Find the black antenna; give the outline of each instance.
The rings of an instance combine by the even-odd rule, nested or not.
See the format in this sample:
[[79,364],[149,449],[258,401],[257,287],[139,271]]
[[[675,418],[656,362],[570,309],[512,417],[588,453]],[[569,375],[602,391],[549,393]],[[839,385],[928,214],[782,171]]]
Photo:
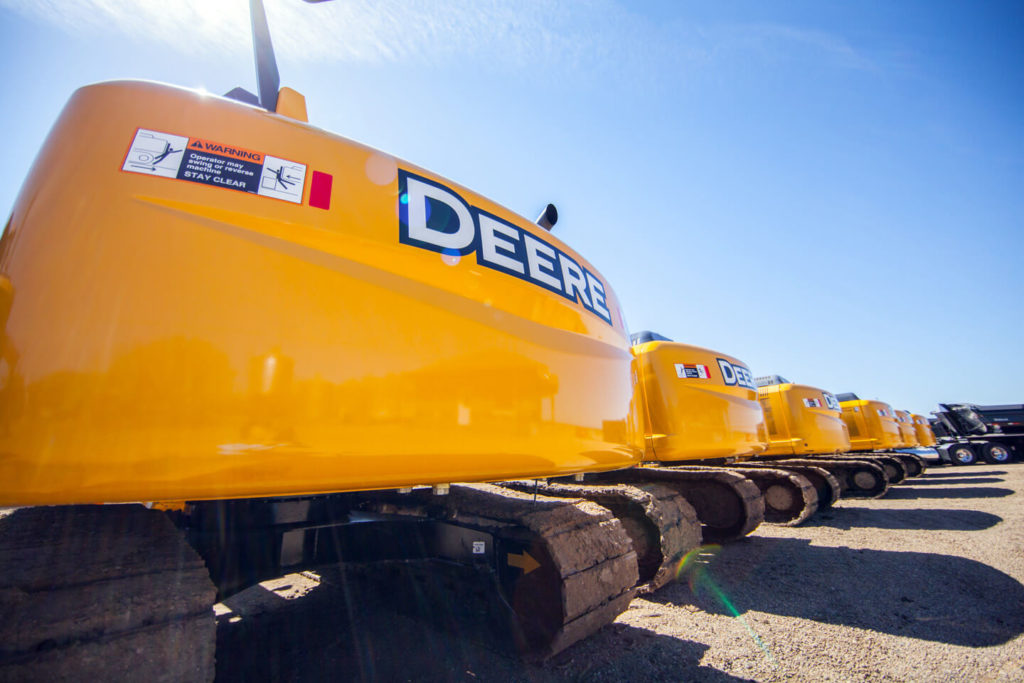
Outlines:
[[280,79],[272,44],[266,16],[262,0],[250,0],[250,7],[253,42],[257,74],[257,81],[259,104],[270,112],[276,111],[276,107],[280,85]]

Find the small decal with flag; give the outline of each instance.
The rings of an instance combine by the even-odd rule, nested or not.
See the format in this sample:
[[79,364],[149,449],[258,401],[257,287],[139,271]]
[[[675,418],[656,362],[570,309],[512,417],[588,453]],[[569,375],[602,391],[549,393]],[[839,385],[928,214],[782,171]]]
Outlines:
[[816,398],[804,398],[803,402],[807,408],[820,408],[822,405],[821,400]]
[[690,364],[676,363],[675,368],[678,378],[693,378],[708,379],[710,376],[708,366],[700,364]]

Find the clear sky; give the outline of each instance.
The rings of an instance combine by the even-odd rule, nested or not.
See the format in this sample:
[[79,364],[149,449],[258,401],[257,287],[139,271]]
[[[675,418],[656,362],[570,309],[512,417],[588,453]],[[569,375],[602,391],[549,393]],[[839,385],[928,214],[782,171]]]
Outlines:
[[[739,357],[757,374],[781,374],[794,381],[885,400],[897,408],[926,414],[939,401],[1024,403],[1024,277],[1024,2],[864,1],[617,2],[613,0],[342,0],[315,6],[292,0],[266,0],[283,83],[305,94],[312,123],[422,165],[532,218],[551,200],[561,212],[556,233],[597,267],[618,293],[631,330],[647,329]],[[6,134],[0,177],[0,207],[7,211],[40,143],[69,94],[81,84],[124,77],[156,80],[223,93],[238,85],[255,90],[246,0],[0,0],[0,102]]]

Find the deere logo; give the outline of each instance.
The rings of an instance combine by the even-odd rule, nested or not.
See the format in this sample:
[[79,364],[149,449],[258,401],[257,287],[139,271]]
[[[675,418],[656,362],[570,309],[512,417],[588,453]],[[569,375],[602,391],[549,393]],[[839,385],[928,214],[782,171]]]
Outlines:
[[754,383],[752,374],[747,367],[738,363],[732,363],[726,359],[718,358],[717,361],[722,374],[724,383],[728,386],[734,386],[736,385],[757,391]]
[[828,392],[823,392],[823,396],[827,407],[832,410],[838,411],[842,410],[840,403],[834,395]]
[[444,254],[464,256],[475,252],[477,264],[529,282],[578,303],[611,325],[612,319],[606,302],[605,287],[599,278],[556,247],[525,230],[469,204],[454,191],[438,183],[399,169],[399,238],[401,243]]

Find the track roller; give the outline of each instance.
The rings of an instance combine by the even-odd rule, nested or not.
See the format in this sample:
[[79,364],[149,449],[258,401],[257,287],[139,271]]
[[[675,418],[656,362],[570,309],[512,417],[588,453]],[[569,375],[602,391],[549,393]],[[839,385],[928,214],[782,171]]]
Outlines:
[[584,498],[603,506],[615,515],[631,538],[638,563],[638,577],[637,593],[641,595],[652,592],[672,581],[679,564],[688,552],[701,544],[701,527],[695,511],[685,498],[668,486],[661,484],[626,485],[622,484],[593,485],[557,480],[547,483],[528,481],[505,482],[501,485],[527,493],[536,492],[547,496]]
[[922,475],[927,465],[924,459],[915,454],[889,451],[878,452],[878,454],[896,458],[902,462],[907,472],[907,478],[913,478]]
[[909,475],[909,471],[903,460],[892,453],[886,452],[871,452],[862,454],[842,454],[834,456],[826,456],[831,459],[850,459],[871,462],[880,466],[883,470],[890,485],[900,484],[906,480]]
[[[841,487],[837,479],[826,470],[819,466],[810,466],[788,465],[783,469],[803,476],[814,488],[818,497],[818,510],[830,508],[841,498]],[[769,461],[759,461],[753,460],[740,463],[734,467],[743,469],[750,468],[778,468]]]
[[513,612],[516,641],[525,659],[538,660],[552,656],[600,629],[626,610],[635,593],[638,576],[637,559],[631,539],[621,523],[607,509],[587,500],[558,498],[525,493],[490,484],[452,485],[447,496],[431,496],[428,489],[405,494],[368,496],[363,508],[391,514],[441,518],[445,523],[489,532],[495,540],[491,549],[481,546],[482,553],[493,552],[498,581],[505,601]]
[[772,466],[784,468],[794,465],[820,467],[832,474],[840,485],[842,497],[869,498],[877,498],[883,496],[888,489],[888,479],[881,465],[872,461],[840,457],[822,457],[818,458],[774,460],[770,462]]
[[764,499],[757,485],[747,477],[724,468],[712,467],[644,467],[635,468],[591,475],[595,481],[606,483],[619,483],[642,485],[655,482],[669,486],[684,497],[693,507],[701,524],[702,543],[720,543],[739,539],[751,533],[765,519],[765,506]]
[[890,485],[900,484],[907,479],[908,472],[902,460],[889,454],[875,456],[872,460],[883,467]]
[[805,477],[792,471],[779,468],[745,468],[741,466],[730,466],[729,469],[740,473],[753,481],[761,491],[765,501],[765,521],[769,523],[796,526],[808,518],[818,509],[818,497],[815,489]]

